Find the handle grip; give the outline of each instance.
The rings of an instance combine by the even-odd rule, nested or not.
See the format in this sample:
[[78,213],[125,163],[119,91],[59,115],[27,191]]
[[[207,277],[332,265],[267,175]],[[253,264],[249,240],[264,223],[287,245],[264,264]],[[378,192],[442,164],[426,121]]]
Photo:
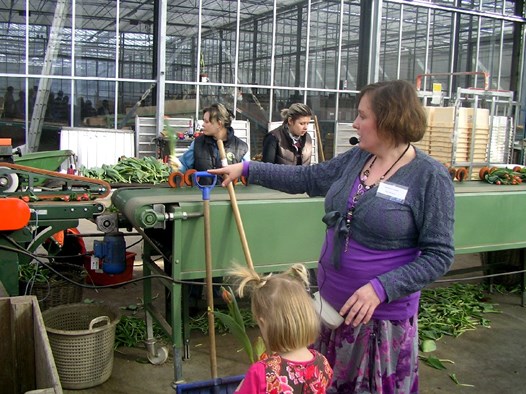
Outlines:
[[94,325],[101,322],[106,322],[106,325],[110,325],[110,318],[107,316],[99,316],[99,317],[92,319],[89,324],[89,330],[92,330]]
[[[207,171],[198,171],[193,174],[194,180],[194,184],[198,186],[198,187],[202,192],[202,196],[203,200],[209,200],[210,198],[210,191],[214,188],[217,181],[217,175],[208,173]],[[203,185],[199,183],[199,178],[212,178],[212,183],[209,185]]]

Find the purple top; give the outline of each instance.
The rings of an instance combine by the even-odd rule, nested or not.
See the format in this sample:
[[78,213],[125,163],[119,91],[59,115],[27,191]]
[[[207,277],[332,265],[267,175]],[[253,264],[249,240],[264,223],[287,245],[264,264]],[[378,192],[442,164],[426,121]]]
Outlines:
[[[381,302],[373,314],[373,318],[384,320],[400,320],[409,318],[415,315],[418,309],[420,293],[419,291],[395,300],[387,300],[387,294],[377,276],[412,262],[420,255],[418,248],[405,248],[385,251],[367,248],[353,240],[352,235],[349,239],[347,252],[341,247],[340,266],[337,270],[332,264],[331,253],[333,249],[334,227],[327,229],[325,241],[321,251],[318,267],[318,275],[317,280],[320,292],[324,299],[332,305],[336,310],[340,310],[343,305],[356,290],[367,283],[371,283]],[[360,178],[356,178],[349,196],[349,204],[356,192]],[[242,175],[248,178],[250,165],[250,161],[244,161]],[[376,193],[377,188],[373,188],[366,193]]]
[[243,176],[247,178],[249,174],[249,171],[250,161],[243,161],[242,164],[243,164],[242,175]]
[[[353,240],[351,233],[346,251],[341,247],[340,264],[339,269],[333,266],[330,253],[333,249],[334,235],[334,228],[328,228],[325,241],[319,261],[317,281],[321,295],[328,302],[338,311],[356,290],[366,284],[371,283],[381,302],[373,314],[373,318],[385,320],[397,320],[406,319],[416,314],[418,307],[420,292],[416,292],[396,300],[386,303],[386,293],[377,276],[390,271],[413,261],[417,258],[419,252],[417,248],[409,248],[384,251],[367,248]],[[357,177],[349,196],[349,207],[360,182]],[[376,193],[376,187],[366,193]]]
[[381,251],[367,248],[350,239],[347,252],[341,249],[340,268],[336,269],[332,264],[329,253],[332,249],[333,235],[334,229],[328,229],[318,268],[318,275],[317,279],[320,292],[323,298],[339,311],[343,305],[356,290],[366,284],[371,282],[382,302],[373,313],[373,318],[385,320],[399,320],[409,318],[417,314],[420,292],[413,293],[408,296],[386,303],[385,292],[381,284],[375,277],[415,260],[418,254],[418,250],[411,248],[392,251]]

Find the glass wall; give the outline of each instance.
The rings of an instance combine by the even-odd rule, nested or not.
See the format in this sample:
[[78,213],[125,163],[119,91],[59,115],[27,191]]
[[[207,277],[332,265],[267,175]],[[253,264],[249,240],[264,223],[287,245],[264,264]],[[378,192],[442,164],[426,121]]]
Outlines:
[[[294,102],[308,103],[317,115],[326,158],[331,157],[337,123],[351,123],[355,115],[355,97],[364,81],[400,79],[416,82],[419,75],[423,75],[421,89],[429,90],[432,82],[440,82],[451,99],[459,87],[485,87],[480,72],[488,73],[489,89],[515,91],[517,101],[524,101],[520,91],[523,79],[525,13],[514,1],[496,0],[439,1],[417,2],[397,0],[305,1],[286,0],[282,1],[237,2],[217,0],[175,1],[166,2],[57,0],[14,2],[0,0],[0,32],[2,36],[0,55],[0,89],[3,100],[0,136],[12,137],[15,145],[32,142],[30,149],[58,149],[60,128],[64,126],[118,128],[135,126],[135,115],[200,118],[202,108],[214,102],[223,102],[234,111],[238,119],[249,121],[251,126],[251,151],[254,155],[261,151],[261,142],[269,123],[280,120],[280,110]],[[156,83],[162,70],[165,96],[157,97]],[[161,44],[165,45],[165,64],[158,65]],[[164,113],[160,114],[156,106],[158,99],[164,100]],[[382,9],[376,14],[366,11],[382,4]],[[158,17],[166,9],[165,19]],[[158,20],[166,20],[165,27]]]

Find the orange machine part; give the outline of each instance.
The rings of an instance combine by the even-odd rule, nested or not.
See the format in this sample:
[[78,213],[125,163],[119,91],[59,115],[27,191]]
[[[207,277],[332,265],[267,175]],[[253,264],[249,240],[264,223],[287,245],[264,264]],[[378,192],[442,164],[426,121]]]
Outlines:
[[11,146],[12,144],[12,139],[10,138],[0,138],[0,146]]
[[0,222],[0,231],[11,231],[18,230],[24,227],[28,224],[30,217],[30,208],[25,202],[20,199],[14,198],[1,198],[0,201]]

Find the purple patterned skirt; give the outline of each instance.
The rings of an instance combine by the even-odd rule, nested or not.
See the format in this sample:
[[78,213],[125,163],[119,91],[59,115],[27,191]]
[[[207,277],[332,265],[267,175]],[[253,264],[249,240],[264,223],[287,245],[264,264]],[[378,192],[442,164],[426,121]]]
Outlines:
[[327,393],[340,393],[353,394],[364,393],[387,394],[405,394],[418,393],[418,337],[417,314],[411,318],[404,320],[372,320],[367,324],[360,325],[356,328],[343,324],[335,330],[331,330],[326,327],[322,327],[320,336],[313,348],[325,355],[334,371],[333,382]]

